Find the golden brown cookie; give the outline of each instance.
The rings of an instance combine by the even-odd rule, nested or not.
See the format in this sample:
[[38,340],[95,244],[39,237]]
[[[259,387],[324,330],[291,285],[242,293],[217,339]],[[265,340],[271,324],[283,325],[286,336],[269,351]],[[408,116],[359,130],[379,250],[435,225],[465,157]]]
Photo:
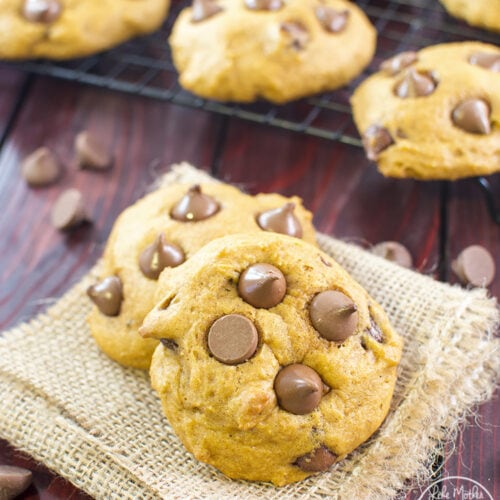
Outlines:
[[154,31],[161,25],[167,14],[170,0],[2,0],[0,8],[0,59],[16,59],[35,58],[64,59],[84,56],[109,48],[135,36]]
[[388,414],[402,348],[402,340],[393,330],[381,307],[330,257],[304,241],[273,233],[230,235],[209,243],[181,268],[168,269],[161,275],[158,295],[163,297],[145,320],[141,333],[162,341],[155,352],[151,366],[152,383],[161,398],[165,415],[185,446],[199,460],[213,465],[232,478],[267,481],[281,486],[327,469],[369,438]]
[[450,179],[489,174],[500,171],[500,47],[476,42],[464,42],[430,46],[418,52],[401,53],[382,63],[379,72],[366,79],[356,90],[352,98],[354,119],[362,137],[368,158],[377,162],[378,167],[382,174],[392,177],[410,177],[422,179]]
[[458,18],[465,20],[468,24],[494,31],[500,31],[500,0],[440,0],[443,5],[450,14]]
[[287,198],[277,194],[262,194],[250,196],[229,185],[212,183],[200,186],[178,184],[155,191],[124,211],[118,218],[110,235],[104,254],[101,271],[101,280],[89,289],[89,294],[96,305],[89,316],[89,323],[92,334],[100,348],[113,359],[126,366],[147,369],[158,340],[144,339],[138,334],[138,329],[146,315],[153,307],[158,276],[165,267],[179,266],[205,244],[215,238],[237,232],[255,232],[259,234],[266,230],[284,232],[313,243],[315,239],[315,233],[311,222],[312,214],[304,208],[299,197]]
[[280,103],[326,90],[338,88],[356,77],[371,60],[375,50],[376,32],[365,15],[355,4],[342,0],[195,0],[192,7],[182,11],[174,26],[170,41],[174,62],[180,74],[180,85],[196,94],[208,98],[227,101],[248,102],[261,98]]

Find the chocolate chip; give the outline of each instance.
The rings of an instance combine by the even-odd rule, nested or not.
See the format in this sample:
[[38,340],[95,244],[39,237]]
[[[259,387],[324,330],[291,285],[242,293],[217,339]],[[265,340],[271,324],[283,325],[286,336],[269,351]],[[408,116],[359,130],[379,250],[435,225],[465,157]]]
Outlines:
[[302,23],[298,22],[283,22],[280,27],[282,31],[288,34],[291,38],[291,45],[294,49],[299,50],[304,49],[309,41],[309,33],[306,27]]
[[357,306],[348,296],[339,291],[329,290],[316,295],[309,306],[309,310],[311,321],[315,329],[325,338],[330,341],[343,342],[356,331],[358,320]]
[[402,79],[401,78],[394,88],[394,93],[401,98],[407,98],[427,96],[434,92],[436,84],[433,78],[428,74],[417,72],[414,68],[410,68],[405,73]]
[[9,500],[13,499],[25,491],[30,485],[32,481],[32,472],[26,469],[14,466],[6,465],[0,465],[0,500]]
[[283,5],[283,0],[245,0],[246,7],[252,10],[263,10],[272,11],[279,10]]
[[238,291],[241,298],[251,305],[257,308],[272,308],[281,302],[286,293],[286,281],[282,272],[277,268],[269,264],[263,263],[258,263],[250,266],[244,270],[239,279],[238,286]]
[[257,217],[258,226],[267,231],[271,231],[284,234],[295,237],[301,238],[303,233],[301,224],[297,217],[294,215],[295,203],[287,203],[283,206],[260,213]]
[[487,102],[482,99],[472,98],[463,101],[455,107],[452,113],[452,122],[458,127],[467,132],[479,134],[488,134],[491,132],[490,115],[490,108]]
[[193,0],[191,22],[199,22],[211,17],[215,15],[224,10],[223,8],[219,6],[215,0]]
[[117,316],[120,312],[121,305],[123,298],[122,283],[119,277],[115,276],[108,276],[100,282],[87,288],[87,293],[90,298],[96,305],[100,311],[102,313],[107,316]]
[[66,230],[77,226],[84,222],[89,220],[86,210],[82,193],[76,189],[71,188],[63,192],[56,200],[51,210],[51,221],[54,227],[60,230]]
[[199,185],[193,185],[188,191],[173,208],[170,215],[173,219],[186,222],[194,221],[200,221],[215,215],[220,209],[219,203],[212,197],[203,193]]
[[252,321],[242,315],[236,314],[230,314],[221,317],[214,322],[209,330],[207,342],[210,353],[219,361],[225,364],[233,365],[241,363],[251,358],[257,349],[258,341],[258,333]]
[[385,259],[398,264],[403,267],[407,268],[411,268],[413,264],[413,260],[411,255],[407,248],[401,244],[395,241],[383,241],[372,247],[371,252],[376,255],[384,258]]
[[500,72],[500,54],[496,54],[485,52],[474,52],[469,58],[469,63],[473,64],[492,71]]
[[462,250],[455,261],[452,262],[452,269],[459,278],[463,284],[470,284],[474,286],[488,286],[493,280],[495,276],[495,262],[489,251],[480,245],[473,245]]
[[368,159],[374,161],[378,158],[379,154],[394,143],[391,135],[387,129],[378,125],[371,125],[364,133],[362,137],[362,142]]
[[326,470],[337,461],[337,456],[326,447],[325,446],[321,446],[310,453],[302,456],[297,459],[295,463],[298,467],[307,472],[321,472]]
[[185,256],[183,251],[178,245],[166,241],[165,235],[161,233],[152,244],[146,247],[141,253],[139,257],[139,266],[143,274],[148,278],[156,280],[164,269],[167,267],[175,267],[181,264],[185,261]]
[[395,75],[405,68],[413,64],[418,60],[418,56],[416,52],[412,51],[406,51],[386,60],[381,63],[379,69],[391,75]]
[[318,20],[324,29],[328,31],[333,33],[337,33],[343,31],[346,27],[350,12],[347,10],[339,11],[333,8],[324,5],[320,5],[315,8],[315,13]]
[[25,0],[22,11],[24,18],[31,22],[39,22],[48,24],[53,22],[59,18],[62,11],[62,7],[60,1],[56,0]]
[[310,413],[319,406],[324,390],[324,385],[322,379],[314,369],[302,364],[293,364],[287,366],[280,370],[275,379],[274,387],[280,407],[285,410],[293,414],[302,415]]
[[320,259],[323,264],[328,267],[332,267],[332,264],[328,261],[322,256],[320,254]]
[[113,160],[112,156],[106,147],[100,142],[98,138],[86,131],[82,131],[75,137],[75,148],[78,165],[81,168],[85,168],[98,170],[102,170],[110,168]]
[[367,329],[367,333],[378,342],[381,343],[383,342],[383,336],[382,332],[380,328],[372,317],[370,317],[370,325]]
[[23,160],[21,167],[21,173],[23,177],[30,186],[44,186],[49,185],[57,181],[61,174],[62,170],[61,166],[54,154],[47,147],[40,147]]
[[165,346],[168,349],[173,351],[176,352],[178,351],[178,345],[174,340],[165,338],[160,339],[160,341],[164,347]]

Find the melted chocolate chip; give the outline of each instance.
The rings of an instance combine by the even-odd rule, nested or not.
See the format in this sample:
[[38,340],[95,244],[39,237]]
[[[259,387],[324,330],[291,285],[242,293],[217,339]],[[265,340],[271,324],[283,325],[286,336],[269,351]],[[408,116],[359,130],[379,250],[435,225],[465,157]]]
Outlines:
[[75,189],[71,188],[63,192],[56,200],[51,210],[51,221],[54,227],[60,230],[66,230],[75,227],[88,220],[89,220],[86,210],[82,193]]
[[452,269],[463,284],[470,284],[474,286],[488,286],[494,280],[496,269],[495,262],[489,251],[480,245],[473,245],[462,250],[455,261],[452,262]]
[[372,125],[363,133],[362,142],[368,159],[373,161],[377,160],[379,154],[394,143],[392,137],[387,129],[378,125]]
[[25,0],[22,11],[24,18],[31,22],[33,22],[49,24],[57,20],[61,16],[62,8],[60,1],[56,0]]
[[209,18],[215,15],[224,10],[223,8],[219,6],[215,0],[193,0],[192,9],[191,22],[199,22]]
[[229,314],[217,319],[212,325],[208,333],[207,343],[210,353],[219,361],[225,364],[233,365],[241,363],[253,356],[257,348],[258,342],[258,333],[252,321],[242,315],[236,314]]
[[269,264],[263,263],[258,263],[250,266],[241,274],[238,284],[238,291],[241,298],[251,305],[257,308],[272,308],[282,301],[286,293],[286,281],[282,272],[277,268]]
[[383,336],[382,332],[380,328],[372,317],[370,317],[370,325],[368,329],[367,327],[367,333],[378,342],[381,343],[383,342]]
[[104,170],[110,168],[113,161],[112,156],[106,147],[102,144],[98,138],[87,131],[82,131],[75,137],[75,150],[79,168],[85,168],[97,170]]
[[301,238],[303,233],[301,223],[294,213],[295,205],[294,203],[288,203],[281,207],[260,213],[257,217],[258,226],[267,231],[271,231],[284,234],[295,237]]
[[324,29],[332,33],[337,33],[343,31],[346,27],[350,12],[347,10],[339,11],[333,8],[323,5],[318,5],[315,10],[315,14],[318,20]]
[[406,51],[408,52],[403,52],[393,57],[386,60],[381,63],[379,69],[392,76],[397,74],[403,69],[413,64],[418,60],[418,56],[416,52],[410,51]]
[[309,33],[306,27],[302,23],[298,22],[283,22],[281,25],[281,30],[289,35],[291,39],[291,46],[297,50],[301,50],[305,48],[309,40]]
[[472,98],[463,101],[455,107],[452,113],[452,120],[455,125],[465,131],[470,133],[481,134],[488,134],[491,132],[490,113],[490,108],[487,102],[482,99]]
[[10,500],[16,498],[28,488],[32,481],[32,472],[26,469],[14,466],[6,465],[0,465],[0,499],[5,500]]
[[220,209],[219,203],[212,197],[203,193],[199,185],[195,185],[188,190],[188,191],[173,208],[170,215],[173,219],[185,222],[194,222],[206,219],[216,214]]
[[407,248],[401,244],[397,242],[393,241],[384,241],[386,242],[381,242],[376,245],[372,247],[371,252],[390,261],[398,264],[403,267],[407,268],[411,268],[413,264],[413,260],[411,255]]
[[298,458],[295,463],[299,468],[307,472],[321,472],[326,470],[337,461],[337,456],[326,447],[322,446],[309,453]]
[[58,180],[61,174],[62,170],[61,166],[54,154],[47,147],[40,147],[23,160],[21,167],[21,172],[23,177],[30,186],[35,186],[39,187],[49,185]]
[[436,84],[433,78],[428,74],[417,72],[414,68],[410,68],[405,73],[403,77],[396,85],[393,92],[400,98],[410,98],[426,96],[434,92]]
[[469,58],[469,63],[475,65],[482,67],[482,68],[497,72],[500,72],[500,54],[497,54],[485,52],[474,52]]
[[109,276],[98,283],[89,287],[86,292],[90,298],[104,315],[111,316],[116,316],[120,313],[121,305],[123,299],[122,284],[120,278],[116,276]]
[[275,11],[281,9],[283,6],[283,0],[245,0],[245,4],[248,9],[254,10],[258,10]]
[[285,410],[293,414],[302,415],[310,413],[318,406],[324,393],[324,385],[322,379],[314,369],[302,364],[292,364],[280,370],[275,379],[274,387],[280,407]]
[[161,233],[152,244],[146,247],[141,253],[139,257],[139,266],[143,274],[148,278],[156,280],[164,269],[167,267],[175,267],[181,264],[185,261],[185,256],[183,250],[177,245],[166,241],[165,235]]
[[179,351],[178,350],[178,345],[174,340],[165,338],[161,338],[160,341],[164,347],[175,352]]
[[343,342],[356,331],[358,320],[357,306],[348,296],[339,291],[329,290],[316,295],[309,306],[309,310],[311,321],[314,327],[322,336],[328,340],[338,342]]

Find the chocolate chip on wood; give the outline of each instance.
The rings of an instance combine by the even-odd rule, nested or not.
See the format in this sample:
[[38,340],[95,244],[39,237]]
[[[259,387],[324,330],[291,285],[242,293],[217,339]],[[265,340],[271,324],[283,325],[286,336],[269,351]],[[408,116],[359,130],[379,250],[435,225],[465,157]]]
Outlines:
[[30,186],[42,187],[52,184],[58,180],[62,172],[62,169],[60,163],[50,149],[46,147],[40,147],[25,158],[21,165],[21,173],[23,177]]
[[13,499],[25,491],[30,485],[32,481],[32,472],[26,469],[14,466],[6,465],[0,465],[0,500],[11,500]]
[[468,284],[479,287],[482,286],[488,286],[494,280],[496,269],[494,259],[488,250],[479,245],[473,245],[464,249],[452,263],[452,269],[463,284]]
[[98,170],[104,170],[109,168],[112,166],[113,160],[111,153],[101,142],[96,136],[87,131],[82,131],[75,137],[75,150],[79,168],[84,168]]
[[84,222],[89,220],[82,193],[76,189],[71,188],[63,192],[56,200],[51,211],[51,220],[54,227],[60,230],[67,230],[77,226]]

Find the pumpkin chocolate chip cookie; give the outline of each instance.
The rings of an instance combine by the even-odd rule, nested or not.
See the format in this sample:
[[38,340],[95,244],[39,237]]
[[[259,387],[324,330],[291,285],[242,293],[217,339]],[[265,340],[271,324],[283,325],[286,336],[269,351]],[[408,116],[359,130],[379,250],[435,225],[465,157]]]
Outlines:
[[500,171],[500,47],[476,42],[464,42],[430,46],[418,52],[404,52],[382,63],[379,72],[366,79],[356,90],[352,98],[354,119],[362,137],[367,156],[376,162],[382,174],[392,177],[412,177],[422,179],[454,179],[471,176],[490,174]]
[[315,233],[311,222],[312,214],[304,209],[299,198],[286,198],[277,194],[262,194],[250,196],[229,185],[212,183],[200,186],[178,184],[155,191],[124,211],[116,221],[105,250],[101,270],[101,280],[89,288],[88,295],[95,305],[88,319],[92,334],[100,348],[113,359],[124,365],[145,369],[149,367],[151,356],[159,341],[152,339],[143,339],[138,333],[138,329],[146,315],[155,304],[154,298],[160,273],[166,268],[175,268],[187,260],[200,248],[214,238],[237,232],[257,232],[272,231],[285,233],[310,242],[315,242]]
[[332,259],[317,248],[296,238],[272,233],[229,235],[209,243],[180,268],[169,268],[160,277],[158,291],[159,302],[146,318],[140,333],[163,342],[155,351],[151,367],[152,385],[159,393],[167,419],[185,446],[198,459],[213,465],[231,478],[265,481],[283,485],[326,470],[370,437],[387,415],[395,383],[397,366],[401,356],[402,340],[394,331],[380,306]]
[[468,24],[494,31],[500,31],[500,0],[440,0],[443,5],[450,14],[458,18],[465,20]]
[[208,98],[227,101],[248,102],[261,98],[280,103],[322,91],[335,89],[355,78],[372,59],[376,41],[376,32],[363,12],[353,3],[342,0],[194,0],[192,7],[183,10],[175,23],[170,40],[174,62],[180,74],[180,85],[196,94]]
[[151,32],[158,28],[166,17],[170,0],[2,0],[0,10],[0,59],[18,59],[35,58],[64,59],[85,56],[109,48],[135,36]]

